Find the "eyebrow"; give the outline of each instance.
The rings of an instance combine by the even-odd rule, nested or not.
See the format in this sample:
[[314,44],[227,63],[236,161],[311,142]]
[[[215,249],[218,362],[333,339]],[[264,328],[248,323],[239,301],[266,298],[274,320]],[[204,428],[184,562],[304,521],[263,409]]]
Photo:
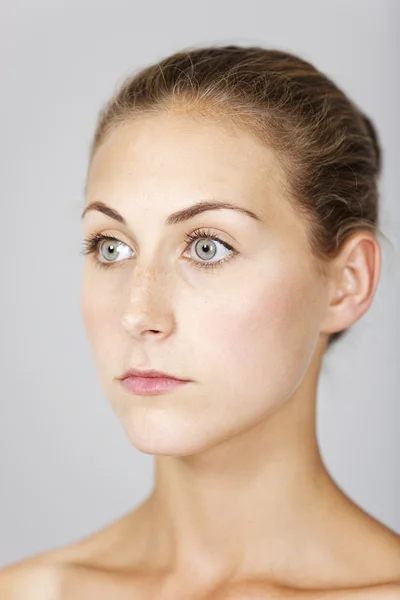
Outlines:
[[[199,214],[206,211],[212,210],[229,209],[246,215],[257,221],[261,221],[260,217],[250,210],[227,202],[211,200],[209,201],[201,201],[193,205],[175,212],[168,216],[165,221],[165,225],[169,226],[177,224],[190,219]],[[100,201],[96,201],[89,204],[84,210],[81,217],[83,219],[88,212],[93,210],[100,212],[125,225],[128,225],[125,219],[119,212]]]

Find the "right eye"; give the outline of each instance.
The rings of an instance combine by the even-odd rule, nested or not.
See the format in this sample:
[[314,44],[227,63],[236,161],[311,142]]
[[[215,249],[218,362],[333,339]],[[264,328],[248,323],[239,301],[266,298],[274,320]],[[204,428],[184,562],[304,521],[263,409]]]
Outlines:
[[[87,255],[94,254],[95,264],[102,267],[107,268],[119,260],[112,260],[116,257],[120,257],[123,259],[131,257],[129,255],[123,257],[124,249],[132,250],[127,245],[112,235],[93,234],[83,240],[83,247],[81,251],[81,255]],[[102,249],[106,249],[102,251],[109,256],[108,257],[102,254],[103,260],[99,260],[97,254],[98,248]]]

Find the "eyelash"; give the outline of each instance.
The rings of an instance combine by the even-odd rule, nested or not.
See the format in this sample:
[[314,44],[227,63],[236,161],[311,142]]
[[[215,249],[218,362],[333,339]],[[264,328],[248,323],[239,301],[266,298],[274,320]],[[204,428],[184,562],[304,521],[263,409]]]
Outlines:
[[[223,241],[210,231],[205,229],[199,229],[190,234],[186,234],[185,242],[188,246],[198,239],[206,238],[219,242],[234,253],[229,256],[215,262],[204,262],[193,260],[192,263],[196,268],[205,269],[213,269],[223,266],[221,265],[239,253],[229,244]],[[117,242],[122,241],[112,235],[92,234],[87,238],[82,241],[83,247],[80,253],[82,255],[87,255],[94,254],[98,249],[101,242],[105,240],[111,240]],[[94,257],[95,265],[101,268],[110,268],[114,263],[110,262],[109,264],[103,262]]]

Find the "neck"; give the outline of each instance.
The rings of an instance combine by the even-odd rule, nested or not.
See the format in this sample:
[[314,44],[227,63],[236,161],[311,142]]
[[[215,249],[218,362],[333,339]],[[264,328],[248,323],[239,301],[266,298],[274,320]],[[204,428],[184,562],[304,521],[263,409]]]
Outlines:
[[251,428],[200,452],[189,456],[156,456],[155,487],[151,497],[153,556],[166,571],[177,575],[183,573],[188,577],[202,575],[208,581],[222,581],[233,576],[247,576],[251,573],[266,572],[276,573],[280,565],[299,564],[299,552],[304,552],[308,541],[321,535],[322,523],[327,519],[329,493],[334,485],[322,462],[315,434],[315,397],[303,391],[283,404],[279,409]]

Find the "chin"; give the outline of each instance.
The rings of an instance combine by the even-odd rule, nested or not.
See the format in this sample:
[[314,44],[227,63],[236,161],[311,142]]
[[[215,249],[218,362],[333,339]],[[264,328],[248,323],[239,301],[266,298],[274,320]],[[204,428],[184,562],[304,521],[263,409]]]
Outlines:
[[197,454],[204,450],[204,446],[195,442],[192,438],[186,437],[181,433],[178,439],[173,439],[163,431],[161,430],[157,438],[153,437],[153,433],[144,438],[143,434],[134,433],[128,429],[125,429],[128,439],[137,450],[143,453],[155,456],[187,456]]
[[142,453],[153,455],[168,456],[187,456],[200,453],[216,443],[215,439],[211,439],[206,426],[202,427],[198,419],[195,425],[197,431],[193,431],[189,420],[182,415],[172,414],[171,410],[162,412],[147,410],[147,414],[139,416],[137,411],[130,416],[126,415],[120,421],[126,435],[133,446]]

